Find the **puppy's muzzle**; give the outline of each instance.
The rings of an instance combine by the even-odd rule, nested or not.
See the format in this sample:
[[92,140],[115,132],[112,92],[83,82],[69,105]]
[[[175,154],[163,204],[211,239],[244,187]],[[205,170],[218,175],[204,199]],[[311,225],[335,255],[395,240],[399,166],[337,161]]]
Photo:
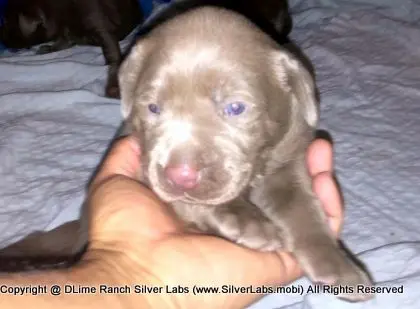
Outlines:
[[191,146],[184,145],[185,149],[180,148],[172,150],[169,155],[169,159],[166,165],[161,167],[161,172],[160,176],[168,183],[171,188],[178,192],[190,192],[198,188],[202,183],[203,178],[207,178],[206,173],[210,168],[215,166],[215,160],[221,156],[213,151],[208,151],[204,152],[199,150],[200,146]]
[[201,173],[201,171],[194,166],[185,162],[184,164],[175,165],[167,166],[164,171],[165,175],[169,182],[179,190],[184,191],[189,190],[195,188],[199,184]]
[[229,177],[222,172],[222,165],[221,154],[212,147],[214,149],[201,149],[201,146],[184,145],[171,150],[168,156],[168,160],[162,165],[158,164],[157,174],[161,188],[169,194],[183,196],[186,192],[190,197],[201,198],[207,198],[209,195],[214,194],[225,184],[229,181]]
[[231,138],[226,138],[225,143],[220,139],[215,139],[214,136],[220,136],[219,131],[208,129],[206,133],[191,135],[188,141],[178,142],[176,146],[170,140],[163,137],[159,139],[163,143],[158,143],[152,148],[151,153],[147,157],[151,160],[148,165],[148,177],[152,188],[164,201],[171,202],[176,200],[188,203],[197,203],[209,205],[217,205],[225,202],[237,196],[249,179],[250,173],[249,165],[245,155],[241,155],[242,153]]

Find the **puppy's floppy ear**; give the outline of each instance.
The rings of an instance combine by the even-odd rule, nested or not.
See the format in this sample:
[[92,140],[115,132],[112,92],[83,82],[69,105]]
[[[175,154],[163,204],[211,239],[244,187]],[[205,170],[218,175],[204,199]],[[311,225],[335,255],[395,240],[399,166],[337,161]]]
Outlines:
[[36,16],[28,16],[24,14],[23,13],[19,14],[18,19],[19,27],[21,32],[24,37],[27,37],[34,33],[38,28],[41,25],[45,26],[46,20],[46,19],[45,15],[43,11],[37,8],[36,12]]
[[274,74],[281,87],[291,96],[292,111],[295,111],[306,123],[309,127],[314,128],[317,126],[319,115],[319,104],[316,92],[314,79],[307,69],[303,65],[301,61],[299,60],[289,52],[284,50],[276,50],[271,55],[271,59],[274,70]]
[[145,63],[144,62],[147,53],[146,48],[148,45],[146,39],[142,39],[137,42],[132,48],[125,59],[122,63],[119,70],[119,80],[121,100],[121,111],[123,119],[126,120],[130,115],[132,110],[135,103],[135,94],[143,69]]

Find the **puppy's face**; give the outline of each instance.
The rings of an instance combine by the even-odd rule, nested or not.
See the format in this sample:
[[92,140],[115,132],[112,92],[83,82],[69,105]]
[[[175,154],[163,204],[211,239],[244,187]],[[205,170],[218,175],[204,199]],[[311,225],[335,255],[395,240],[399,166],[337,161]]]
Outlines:
[[13,1],[10,1],[10,4],[7,8],[3,17],[3,21],[0,30],[0,41],[9,48],[26,48],[43,43],[49,40],[49,31],[46,26],[46,17],[41,8],[35,6],[36,3],[28,3],[24,5],[14,5]]
[[[286,102],[290,99],[284,67],[275,72],[274,49],[258,32],[252,31],[243,25],[220,28],[224,30],[223,37],[214,32],[211,22],[202,17],[178,23],[161,31],[152,32],[151,36],[139,42],[122,65],[120,75],[123,115],[142,144],[143,171],[152,189],[166,202],[181,201],[187,203],[213,205],[225,203],[239,195],[247,186],[258,170],[264,148],[273,146],[269,141],[283,136],[289,127],[290,107]],[[277,104],[276,100],[285,101]]]
[[167,55],[158,55],[149,59],[155,63],[145,73],[135,95],[135,103],[133,107],[132,120],[134,126],[142,129],[143,155],[144,169],[152,187],[166,201],[182,200],[186,202],[210,204],[219,204],[236,197],[247,184],[253,172],[254,162],[264,139],[264,130],[261,119],[265,116],[264,111],[257,107],[262,105],[267,98],[259,89],[257,76],[249,66],[243,65],[240,61],[223,57],[220,48],[207,46],[199,49],[189,47],[169,51]]

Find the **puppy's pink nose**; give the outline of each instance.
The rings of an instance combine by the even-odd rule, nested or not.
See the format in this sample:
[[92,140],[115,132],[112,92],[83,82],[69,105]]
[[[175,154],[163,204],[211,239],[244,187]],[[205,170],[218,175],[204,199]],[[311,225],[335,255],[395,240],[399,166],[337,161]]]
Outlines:
[[182,189],[191,189],[195,187],[198,183],[199,179],[199,171],[187,164],[181,164],[183,165],[170,166],[165,169],[166,176],[171,182],[177,186]]

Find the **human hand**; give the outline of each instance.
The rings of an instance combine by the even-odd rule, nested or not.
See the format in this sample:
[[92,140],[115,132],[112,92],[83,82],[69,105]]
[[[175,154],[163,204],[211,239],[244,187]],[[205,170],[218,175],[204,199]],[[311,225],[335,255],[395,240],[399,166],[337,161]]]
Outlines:
[[[162,293],[145,295],[144,299],[151,308],[244,308],[262,296],[255,294],[233,294],[211,293],[196,295],[192,294],[192,286],[219,287],[223,285],[232,285],[236,287],[286,285],[302,275],[301,269],[291,254],[285,252],[271,253],[263,253],[241,247],[220,238],[187,232],[169,208],[150,191],[135,180],[140,168],[140,151],[135,140],[131,138],[124,138],[116,143],[90,187],[89,196],[91,214],[90,247],[82,264],[91,269],[96,275],[101,274],[101,279],[115,285],[141,285],[163,287]],[[332,176],[333,164],[332,146],[327,142],[322,140],[315,140],[308,150],[308,167],[313,180],[313,188],[321,201],[328,218],[331,229],[338,235],[342,224],[342,210],[340,196]],[[131,293],[118,298],[122,308],[140,307],[146,308],[147,304],[140,305],[135,293]],[[165,293],[167,285],[169,289],[180,286],[189,289],[189,293]]]

